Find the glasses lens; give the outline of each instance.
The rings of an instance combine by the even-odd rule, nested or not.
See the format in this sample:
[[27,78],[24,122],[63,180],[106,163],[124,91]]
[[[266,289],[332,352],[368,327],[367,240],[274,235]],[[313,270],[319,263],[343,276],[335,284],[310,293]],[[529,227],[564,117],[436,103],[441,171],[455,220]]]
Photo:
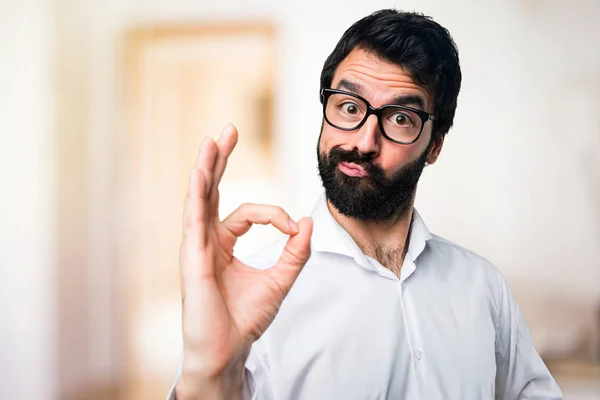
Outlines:
[[355,97],[346,94],[334,93],[328,99],[325,112],[327,120],[333,125],[343,129],[355,129],[362,121],[367,112],[367,105],[361,100]]
[[382,120],[383,130],[387,136],[394,140],[402,142],[411,142],[415,140],[421,132],[422,124],[422,120],[419,115],[411,111],[397,107],[391,106],[384,109],[381,116]]

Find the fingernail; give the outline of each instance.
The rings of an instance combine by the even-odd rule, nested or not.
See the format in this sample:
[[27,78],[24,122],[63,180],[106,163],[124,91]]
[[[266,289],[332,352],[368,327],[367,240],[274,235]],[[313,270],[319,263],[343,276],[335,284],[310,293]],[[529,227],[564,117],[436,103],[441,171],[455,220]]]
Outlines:
[[206,144],[208,140],[208,139],[206,136],[201,143],[201,148],[205,148],[204,147]]
[[298,225],[291,219],[289,219],[289,225],[293,232],[296,233],[298,232]]

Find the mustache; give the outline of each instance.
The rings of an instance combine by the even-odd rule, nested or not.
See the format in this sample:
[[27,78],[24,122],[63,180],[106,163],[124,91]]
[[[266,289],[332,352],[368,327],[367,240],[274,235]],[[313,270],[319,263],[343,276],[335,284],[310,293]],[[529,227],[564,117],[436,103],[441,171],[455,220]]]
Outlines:
[[350,151],[344,150],[338,147],[334,147],[329,153],[327,157],[328,163],[331,167],[337,166],[340,162],[353,163],[361,166],[367,172],[369,181],[380,182],[384,182],[386,178],[386,174],[382,166],[374,161],[375,155],[372,153],[360,153],[357,149]]
[[348,151],[342,149],[338,147],[334,147],[329,153],[328,157],[331,163],[337,164],[341,162],[352,163],[360,165],[366,170],[373,169],[380,169],[381,167],[375,163],[373,155],[360,153],[358,150]]

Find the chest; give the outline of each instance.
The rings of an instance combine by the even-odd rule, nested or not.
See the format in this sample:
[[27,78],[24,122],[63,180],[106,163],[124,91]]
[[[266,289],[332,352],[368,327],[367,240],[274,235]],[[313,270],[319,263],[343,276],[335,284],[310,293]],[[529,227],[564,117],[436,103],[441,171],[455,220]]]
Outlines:
[[[335,283],[327,280],[313,280],[308,287],[300,287],[289,303],[285,304],[269,331],[269,357],[274,380],[282,391],[281,398],[344,398],[353,399],[422,398],[447,398],[450,393],[460,394],[460,399],[493,397],[493,384],[495,376],[495,329],[489,308],[483,293],[470,293],[462,288],[452,288],[450,283],[430,286],[428,292],[396,281],[376,277],[372,282],[369,278],[362,286]],[[305,395],[298,397],[284,391],[301,387]]]

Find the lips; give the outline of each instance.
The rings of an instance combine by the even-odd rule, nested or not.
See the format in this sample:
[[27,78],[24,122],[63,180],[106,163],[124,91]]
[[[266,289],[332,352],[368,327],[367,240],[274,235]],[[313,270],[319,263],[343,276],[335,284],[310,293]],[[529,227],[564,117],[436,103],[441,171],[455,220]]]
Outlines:
[[366,170],[361,166],[357,164],[345,162],[339,162],[338,167],[341,171],[347,175],[351,176],[360,177],[364,177],[368,176],[368,174]]

